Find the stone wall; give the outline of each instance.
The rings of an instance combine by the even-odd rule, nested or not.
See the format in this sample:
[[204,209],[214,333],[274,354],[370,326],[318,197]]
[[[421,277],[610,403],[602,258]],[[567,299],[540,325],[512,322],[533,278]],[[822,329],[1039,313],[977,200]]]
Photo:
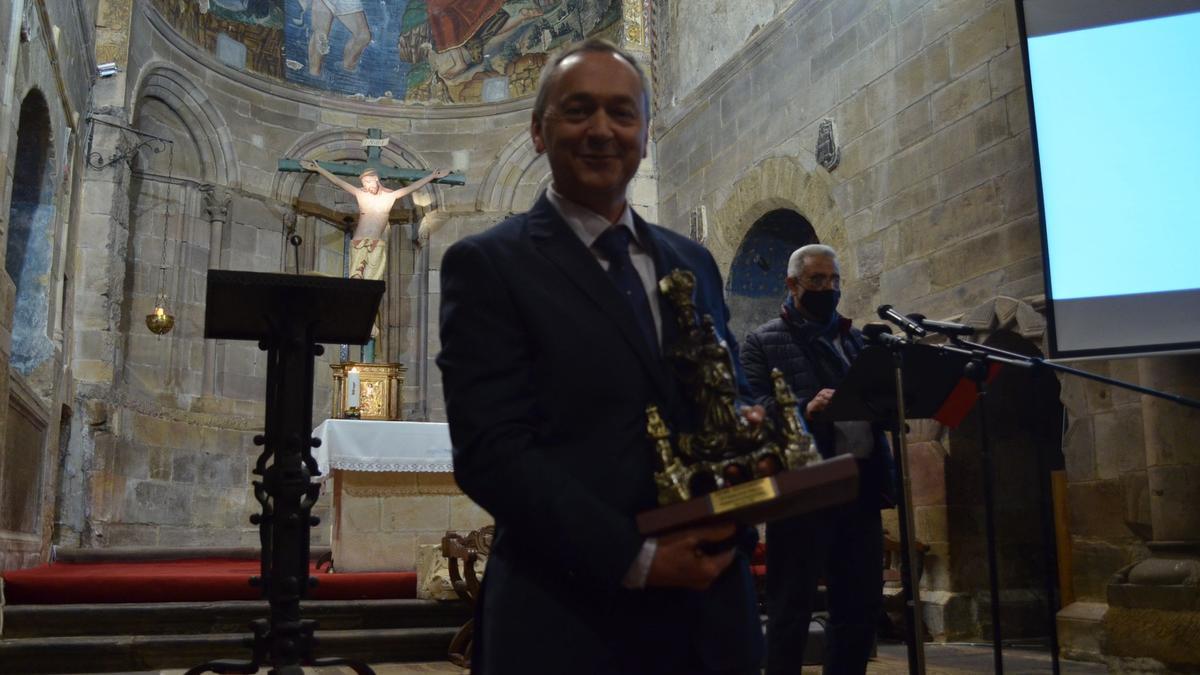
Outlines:
[[[1063,446],[1069,483],[1074,578],[1072,592],[1079,602],[1105,602],[1107,583],[1113,572],[1146,555],[1145,542],[1152,538],[1141,398],[1136,393],[1077,378],[1063,378],[1063,400],[1068,412],[1068,421]],[[1135,383],[1139,382],[1138,359],[1087,362],[1078,365],[1087,371]]]
[[[690,210],[702,205],[713,215],[714,247],[727,263],[741,237],[768,203],[793,204],[811,222],[822,242],[843,246],[846,310],[857,318],[883,300],[932,316],[951,316],[996,295],[1027,296],[1041,292],[1040,254],[1027,114],[1013,4],[998,1],[910,2],[885,3],[796,2],[756,33],[754,39],[687,97],[661,109],[654,134],[659,146],[661,216],[664,222],[683,230]],[[841,163],[831,174],[815,164],[818,122],[833,119],[842,151]],[[691,36],[676,35],[679,44]]]
[[[659,44],[665,47],[656,66],[659,86],[658,93],[662,105],[671,105],[685,98],[699,85],[738,51],[793,0],[773,0],[750,2],[735,0],[695,0],[686,3],[655,0],[657,11],[655,22]],[[841,3],[854,6],[860,3]],[[803,5],[810,0],[799,0]]]
[[[1069,478],[1072,558],[1070,592],[1075,600],[1058,615],[1066,651],[1075,657],[1107,660],[1114,668],[1191,671],[1200,661],[1195,649],[1182,646],[1195,644],[1197,586],[1200,573],[1200,525],[1194,507],[1200,491],[1196,437],[1200,430],[1200,413],[1172,403],[1092,381],[1064,377],[1063,398],[1070,416],[1064,443]],[[1160,356],[1079,364],[1087,371],[1193,399],[1200,393],[1200,363],[1195,356]]]
[[[68,358],[72,340],[71,309],[74,268],[70,251],[76,235],[71,225],[78,208],[78,192],[85,156],[83,126],[94,63],[90,52],[96,3],[71,0],[26,0],[8,3],[0,20],[0,199],[0,243],[6,251],[6,274],[0,274],[0,493],[2,500],[0,523],[0,569],[33,565],[48,558],[58,479],[58,455],[73,411],[70,406],[71,371]],[[22,121],[22,107],[36,113]],[[33,155],[46,161],[28,162]]]

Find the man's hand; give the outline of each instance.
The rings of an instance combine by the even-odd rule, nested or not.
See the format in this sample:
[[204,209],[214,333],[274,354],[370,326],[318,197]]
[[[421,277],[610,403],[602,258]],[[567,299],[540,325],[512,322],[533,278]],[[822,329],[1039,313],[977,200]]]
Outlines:
[[433,171],[429,174],[430,180],[435,180],[449,176],[451,173],[451,171],[446,169],[438,169]]
[[316,161],[310,160],[300,160],[299,163],[302,168],[309,171],[318,171],[319,167]]
[[696,590],[706,590],[731,563],[735,553],[733,549],[712,555],[705,554],[700,548],[701,544],[720,542],[734,536],[736,529],[732,523],[702,527],[691,528],[666,535],[659,538],[652,563],[646,579],[646,587],[672,587]]
[[808,403],[806,407],[806,417],[810,418],[827,408],[835,393],[835,389],[826,388],[819,391]]

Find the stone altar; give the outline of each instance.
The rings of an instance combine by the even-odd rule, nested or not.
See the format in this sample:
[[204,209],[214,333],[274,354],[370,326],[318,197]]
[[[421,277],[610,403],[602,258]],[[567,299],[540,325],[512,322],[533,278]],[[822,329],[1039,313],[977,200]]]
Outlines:
[[492,518],[459,490],[453,479],[448,427],[442,423],[331,419],[318,426],[312,435],[323,442],[315,453],[327,489],[333,489],[333,508],[331,542],[335,571],[351,572],[416,570],[418,550],[422,545],[438,545],[448,530],[471,531],[492,523]]

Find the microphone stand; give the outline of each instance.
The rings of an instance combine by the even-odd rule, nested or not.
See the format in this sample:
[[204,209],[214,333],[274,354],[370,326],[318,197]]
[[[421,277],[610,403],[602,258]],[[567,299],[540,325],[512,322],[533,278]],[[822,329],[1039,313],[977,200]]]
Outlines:
[[987,430],[986,399],[986,387],[990,369],[988,355],[983,351],[972,350],[972,357],[965,367],[965,376],[976,384],[976,405],[979,412],[979,437],[981,450],[985,514],[985,534],[986,538],[993,648],[994,674],[1003,675],[1002,632],[1000,620],[1000,605],[995,523],[994,486],[994,468]]
[[1063,365],[1040,357],[1034,357],[1011,352],[984,344],[975,343],[959,338],[952,338],[953,342],[963,349],[983,352],[988,360],[1032,369],[1045,368],[1122,388],[1142,394],[1164,399],[1194,409],[1200,409],[1200,400],[1169,393]]
[[[1168,400],[1187,407],[1200,409],[1200,400],[1160,391],[1055,363],[1041,358],[1011,352],[991,346],[966,340],[956,334],[947,334],[953,345],[929,345],[937,349],[966,355],[971,358],[965,369],[965,376],[976,384],[980,426],[980,440],[983,463],[985,518],[993,642],[994,673],[1003,674],[1002,638],[999,616],[999,587],[997,569],[994,512],[994,470],[986,424],[986,386],[991,364],[1005,364],[1029,369],[1033,372],[1045,368]],[[1060,672],[1059,653],[1053,585],[1047,576],[1047,601],[1050,617],[1049,625],[1051,636],[1052,668],[1055,675]],[[1058,562],[1048,550],[1047,575],[1053,574]],[[936,332],[942,332],[926,323],[926,328]]]
[[903,351],[913,338],[913,333],[909,330],[907,340],[894,336],[890,332],[873,335],[872,340],[889,349],[892,356],[896,390],[896,412],[895,426],[891,431],[893,442],[895,461],[899,471],[897,479],[900,496],[898,505],[898,517],[901,545],[901,560],[902,588],[905,604],[907,655],[910,675],[915,674],[923,675],[926,671],[923,639],[924,635],[918,573],[916,568],[915,529],[913,521],[911,492],[911,474],[908,463],[907,428],[903,381]]

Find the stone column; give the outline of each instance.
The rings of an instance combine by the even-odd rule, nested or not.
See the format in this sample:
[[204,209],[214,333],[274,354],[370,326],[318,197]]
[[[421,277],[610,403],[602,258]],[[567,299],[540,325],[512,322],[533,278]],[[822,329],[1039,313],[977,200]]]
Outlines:
[[[60,528],[68,528],[82,546],[104,546],[107,525],[119,511],[126,488],[113,463],[115,421],[108,413],[114,397],[114,384],[122,368],[126,337],[120,329],[125,302],[125,260],[128,242],[130,166],[125,160],[105,164],[126,146],[125,131],[94,121],[90,124],[89,163],[104,168],[85,168],[79,195],[80,205],[76,235],[72,366],[77,409],[91,411],[81,419],[83,433],[70,435],[67,462],[87,468],[82,476],[67,479],[78,486],[66,485],[63,490],[80,494],[82,505],[77,513],[70,513]],[[97,6],[96,63],[116,62],[118,74],[94,82],[91,115],[126,127],[131,122],[126,100],[129,59],[129,36],[134,0],[101,0]]]
[[[1200,667],[1200,651],[1194,646],[1200,643],[1200,411],[1155,397],[1142,397],[1143,424],[1153,539],[1148,544],[1152,556],[1118,572],[1108,587],[1109,611],[1104,619],[1105,633],[1104,654],[1122,659],[1154,660],[1172,670],[1190,670]],[[1144,357],[1138,365],[1143,386],[1200,400],[1200,355]]]
[[[654,82],[652,46],[649,23],[643,0],[622,0],[622,26],[620,46],[635,56],[639,61],[647,75]],[[629,187],[629,197],[632,208],[650,222],[658,222],[658,178],[655,143],[652,138],[648,144],[647,155],[642,161]],[[651,90],[651,96],[656,95]]]
[[[224,228],[228,218],[232,197],[226,189],[207,184],[200,187],[203,198],[203,207],[210,224],[209,259],[208,263],[209,269],[221,269],[222,247]],[[202,384],[202,395],[206,397],[216,396],[216,379],[218,346],[214,340],[204,340],[204,370]]]

